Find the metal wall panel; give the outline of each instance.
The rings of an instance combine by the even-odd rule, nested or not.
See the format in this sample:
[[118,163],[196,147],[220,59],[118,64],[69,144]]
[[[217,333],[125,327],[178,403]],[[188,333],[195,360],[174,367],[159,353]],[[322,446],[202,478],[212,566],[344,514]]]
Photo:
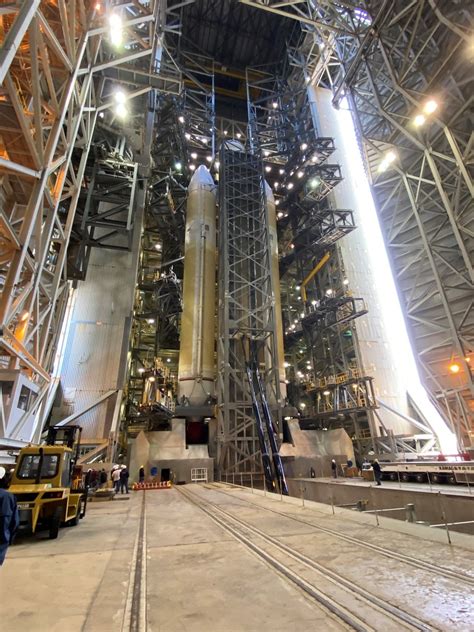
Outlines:
[[[421,384],[394,284],[396,279],[390,280],[388,258],[385,263],[382,258],[386,256],[380,231],[375,225],[378,220],[366,197],[368,186],[364,189],[360,167],[352,159],[355,141],[351,141],[345,133],[341,117],[351,115],[335,111],[332,102],[332,93],[318,87],[316,95],[322,133],[335,137],[336,149],[334,157],[342,166],[344,179],[333,192],[338,208],[351,208],[355,209],[357,229],[341,240],[341,251],[350,288],[354,295],[364,297],[369,312],[357,321],[358,337],[363,366],[367,372],[375,378],[374,385],[377,398],[404,415],[410,415],[409,394],[438,436],[451,438],[451,433],[430,402]],[[397,434],[411,434],[418,432],[412,423],[382,408],[377,411],[385,426]],[[383,272],[385,265],[387,273]]]
[[[103,249],[94,249],[91,255],[86,281],[79,286],[65,353],[60,385],[62,395],[59,406],[53,408],[53,421],[56,422],[88,405],[109,390],[121,388],[119,381],[122,375],[123,349],[128,343],[128,325],[132,310],[136,271],[133,253]],[[75,420],[83,429],[83,437],[88,438],[106,438],[109,432],[114,406],[114,396]]]

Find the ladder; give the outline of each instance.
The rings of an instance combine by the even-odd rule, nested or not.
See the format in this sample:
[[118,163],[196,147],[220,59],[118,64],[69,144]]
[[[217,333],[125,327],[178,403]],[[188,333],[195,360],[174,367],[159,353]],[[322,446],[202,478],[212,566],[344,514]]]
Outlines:
[[[265,387],[262,381],[260,373],[255,363],[247,362],[246,368],[253,408],[255,416],[257,428],[257,433],[259,441],[266,485],[270,491],[279,492],[284,495],[288,495],[288,490],[283,465],[278,446],[277,435],[266,396]],[[270,448],[269,450],[267,443],[267,437]],[[272,457],[270,460],[270,452]]]

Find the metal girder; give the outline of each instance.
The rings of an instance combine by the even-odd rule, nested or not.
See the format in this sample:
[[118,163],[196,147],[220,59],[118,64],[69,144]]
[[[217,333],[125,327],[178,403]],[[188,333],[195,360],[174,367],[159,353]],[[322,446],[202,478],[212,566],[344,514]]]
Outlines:
[[[293,57],[310,83],[332,88],[336,105],[346,96],[352,109],[371,175],[374,195],[422,379],[441,412],[467,446],[473,441],[473,386],[471,360],[474,341],[474,313],[472,263],[474,227],[472,169],[472,75],[468,42],[472,17],[464,4],[395,1],[285,4],[271,1],[241,0],[246,4],[285,15],[302,23],[303,37]],[[423,109],[428,99],[434,99],[439,106],[433,114],[424,114]],[[388,167],[382,162],[388,151],[394,151],[397,159]],[[425,123],[418,127],[414,124],[415,115],[425,116]],[[459,369],[455,374],[449,369],[454,363]]]
[[[160,68],[155,66],[157,42],[162,27],[156,24],[158,12],[165,4],[164,0],[153,0],[147,4],[131,3],[116,5],[114,10],[122,13],[124,20],[124,46],[135,51],[133,60],[109,44],[107,18],[83,0],[69,3],[63,0],[53,3],[42,1],[17,3],[0,12],[0,78],[3,84],[3,97],[0,103],[0,195],[2,210],[0,229],[0,259],[1,273],[0,326],[4,333],[1,369],[22,369],[41,389],[47,382],[52,366],[67,299],[66,255],[96,122],[115,124],[112,115],[103,120],[98,117],[101,100],[110,90],[110,80],[101,76],[98,70],[126,64],[130,68],[144,69],[149,77],[158,75]],[[31,410],[36,425],[31,431],[31,437],[37,437],[44,420],[41,406],[38,412]],[[179,71],[175,68],[172,80],[175,87]],[[150,90],[141,83],[137,94]],[[5,336],[12,334],[15,343],[10,345]]]
[[[275,69],[277,76],[258,68],[247,68],[249,111],[249,138],[252,147],[262,147],[271,172],[277,162],[279,175],[273,186],[277,200],[280,235],[280,273],[282,280],[282,299],[285,330],[285,355],[288,360],[289,380],[288,392],[290,403],[301,410],[303,417],[313,418],[322,427],[334,424],[345,427],[350,435],[355,436],[360,453],[362,438],[372,424],[372,410],[375,406],[371,378],[365,377],[358,348],[357,333],[353,320],[366,313],[363,299],[356,299],[346,293],[344,265],[337,245],[338,240],[356,228],[353,211],[330,208],[329,193],[343,179],[339,165],[328,162],[335,149],[334,139],[320,136],[317,126],[318,117],[308,85],[308,77],[302,70],[298,51],[289,50],[286,63]],[[316,396],[313,392],[315,381],[324,381],[336,375],[350,374],[358,374],[361,384],[338,388]],[[324,295],[329,287],[331,297]],[[299,3],[291,3],[292,10]]]
[[246,368],[249,361],[258,363],[271,405],[277,410],[275,418],[278,432],[282,431],[281,411],[283,406],[280,397],[274,299],[271,273],[269,228],[266,217],[266,203],[263,175],[263,166],[259,154],[252,154],[227,148],[225,142],[221,148],[219,179],[220,185],[219,278],[219,315],[217,388],[218,398],[218,468],[221,473],[239,472],[260,470],[258,436]]
[[81,202],[78,207],[75,220],[79,240],[73,256],[68,256],[68,276],[72,279],[85,279],[91,250],[94,247],[122,250],[130,250],[132,246],[134,224],[138,170],[138,163],[128,159],[116,150],[107,155],[99,150],[91,172],[85,175]]

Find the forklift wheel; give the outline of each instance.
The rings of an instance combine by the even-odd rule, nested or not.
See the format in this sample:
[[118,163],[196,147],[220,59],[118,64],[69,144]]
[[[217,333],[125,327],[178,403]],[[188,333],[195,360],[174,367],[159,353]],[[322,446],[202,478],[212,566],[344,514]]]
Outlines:
[[79,502],[75,516],[70,520],[68,524],[71,526],[76,526],[79,524],[81,512],[81,505]]
[[56,508],[52,517],[51,517],[49,529],[49,539],[54,539],[58,538],[59,530],[62,518],[62,511],[60,507]]

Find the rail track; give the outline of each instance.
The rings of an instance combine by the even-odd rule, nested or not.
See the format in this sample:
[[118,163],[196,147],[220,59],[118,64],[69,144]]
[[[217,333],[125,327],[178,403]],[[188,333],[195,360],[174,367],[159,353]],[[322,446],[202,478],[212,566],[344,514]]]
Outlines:
[[355,584],[342,575],[327,568],[307,556],[232,514],[215,504],[186,489],[176,488],[187,500],[195,505],[224,530],[262,559],[281,575],[297,586],[322,609],[327,611],[342,624],[359,632],[374,632],[382,629],[386,632],[405,630],[416,630],[424,632],[431,632],[439,629],[398,607],[385,601]]
[[[434,574],[466,584],[474,588],[474,577],[455,571],[451,569],[409,556],[403,553],[397,552],[375,544],[367,542],[340,532],[336,530],[317,525],[312,522],[261,505],[239,496],[239,500],[259,509],[273,513],[313,528],[317,531],[327,534],[337,539],[343,540],[349,543],[382,555],[386,557]],[[209,488],[232,498],[236,496],[227,492],[216,485],[208,485]],[[238,488],[246,491],[249,488]]]

